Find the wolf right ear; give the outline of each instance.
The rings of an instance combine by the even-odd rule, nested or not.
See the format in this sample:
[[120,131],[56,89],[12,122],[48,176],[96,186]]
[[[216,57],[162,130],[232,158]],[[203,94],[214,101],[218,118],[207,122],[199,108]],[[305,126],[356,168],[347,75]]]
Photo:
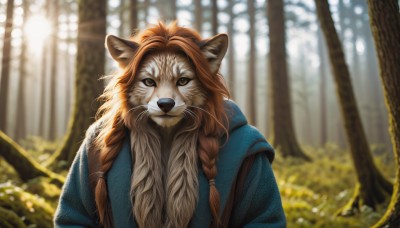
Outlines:
[[135,42],[123,39],[113,35],[108,35],[106,38],[106,46],[113,59],[118,62],[121,68],[125,68],[130,62],[133,58],[139,46],[139,44],[135,43]]

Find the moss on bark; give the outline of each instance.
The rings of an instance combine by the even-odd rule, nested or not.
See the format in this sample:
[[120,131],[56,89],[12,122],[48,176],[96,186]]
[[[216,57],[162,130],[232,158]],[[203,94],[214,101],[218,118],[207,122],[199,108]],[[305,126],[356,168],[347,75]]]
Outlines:
[[20,177],[22,181],[26,182],[30,180],[41,176],[50,178],[52,183],[53,183],[60,187],[63,185],[65,179],[61,176],[52,172],[41,165],[34,160],[29,157],[26,151],[10,138],[2,132],[0,130],[0,154],[7,162],[7,163],[11,165]]
[[400,19],[399,6],[397,0],[389,0],[385,1],[373,0],[367,0],[368,5],[371,29],[374,39],[380,67],[380,75],[383,86],[385,99],[389,117],[389,129],[393,146],[393,150],[397,169],[395,184],[390,204],[385,214],[375,227],[400,227],[400,76],[400,42]]
[[341,113],[345,124],[345,128],[348,142],[350,146],[350,152],[355,169],[359,186],[354,197],[345,207],[341,214],[347,214],[349,210],[355,211],[359,210],[361,205],[366,205],[374,209],[377,204],[384,202],[392,192],[392,184],[384,178],[375,165],[370,150],[362,123],[359,114],[348,67],[346,63],[344,54],[340,40],[336,31],[327,0],[315,0],[318,17],[328,47],[330,61],[336,86],[338,99],[340,102]]
[[[96,99],[100,96],[104,88],[103,82],[98,79],[104,74],[105,56],[105,49],[104,45],[106,33],[106,12],[107,6],[105,0],[81,0],[79,3],[79,13],[77,53],[77,60],[75,80],[75,98],[72,116],[69,123],[68,130],[62,145],[46,163],[46,166],[52,166],[52,168],[68,168],[72,162],[87,129],[94,120],[95,115],[100,104]],[[57,167],[58,161],[65,161],[67,166],[61,167]]]

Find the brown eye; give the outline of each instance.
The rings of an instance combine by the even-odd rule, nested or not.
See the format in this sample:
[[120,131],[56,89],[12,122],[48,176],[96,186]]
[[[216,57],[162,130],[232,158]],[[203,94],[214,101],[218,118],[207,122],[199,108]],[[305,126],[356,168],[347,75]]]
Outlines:
[[184,86],[188,84],[191,80],[191,79],[185,77],[181,77],[177,82],[177,86]]
[[155,87],[156,85],[155,81],[154,80],[150,78],[147,78],[141,81],[147,86],[150,87]]

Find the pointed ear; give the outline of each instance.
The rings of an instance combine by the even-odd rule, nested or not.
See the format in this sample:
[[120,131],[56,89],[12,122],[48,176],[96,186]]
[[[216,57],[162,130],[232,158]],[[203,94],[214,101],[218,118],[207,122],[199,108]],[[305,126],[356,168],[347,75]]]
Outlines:
[[123,39],[120,38],[112,35],[108,35],[106,38],[106,46],[113,59],[118,62],[121,68],[125,68],[130,62],[134,56],[139,46],[139,44],[135,43],[135,42]]
[[226,53],[228,46],[228,38],[227,34],[219,34],[207,40],[205,44],[201,47],[201,52],[202,50],[203,54],[209,63],[211,72],[216,73],[219,69],[222,60]]

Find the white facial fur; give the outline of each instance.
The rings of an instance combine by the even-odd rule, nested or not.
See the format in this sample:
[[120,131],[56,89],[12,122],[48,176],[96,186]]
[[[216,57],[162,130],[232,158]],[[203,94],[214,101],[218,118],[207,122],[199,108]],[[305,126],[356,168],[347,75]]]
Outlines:
[[[188,106],[199,106],[203,104],[205,99],[205,93],[198,80],[192,65],[188,59],[183,55],[163,52],[149,55],[143,60],[131,90],[129,100],[133,106],[143,105],[147,107],[148,114],[153,121],[162,127],[171,127],[177,124],[184,117],[184,113]],[[157,103],[161,98],[170,98],[174,100],[175,104],[170,111],[165,112],[159,107]],[[177,82],[182,78],[186,78],[190,80],[187,84]],[[154,86],[149,86],[149,83],[145,83],[144,79],[150,79],[154,82]]]

